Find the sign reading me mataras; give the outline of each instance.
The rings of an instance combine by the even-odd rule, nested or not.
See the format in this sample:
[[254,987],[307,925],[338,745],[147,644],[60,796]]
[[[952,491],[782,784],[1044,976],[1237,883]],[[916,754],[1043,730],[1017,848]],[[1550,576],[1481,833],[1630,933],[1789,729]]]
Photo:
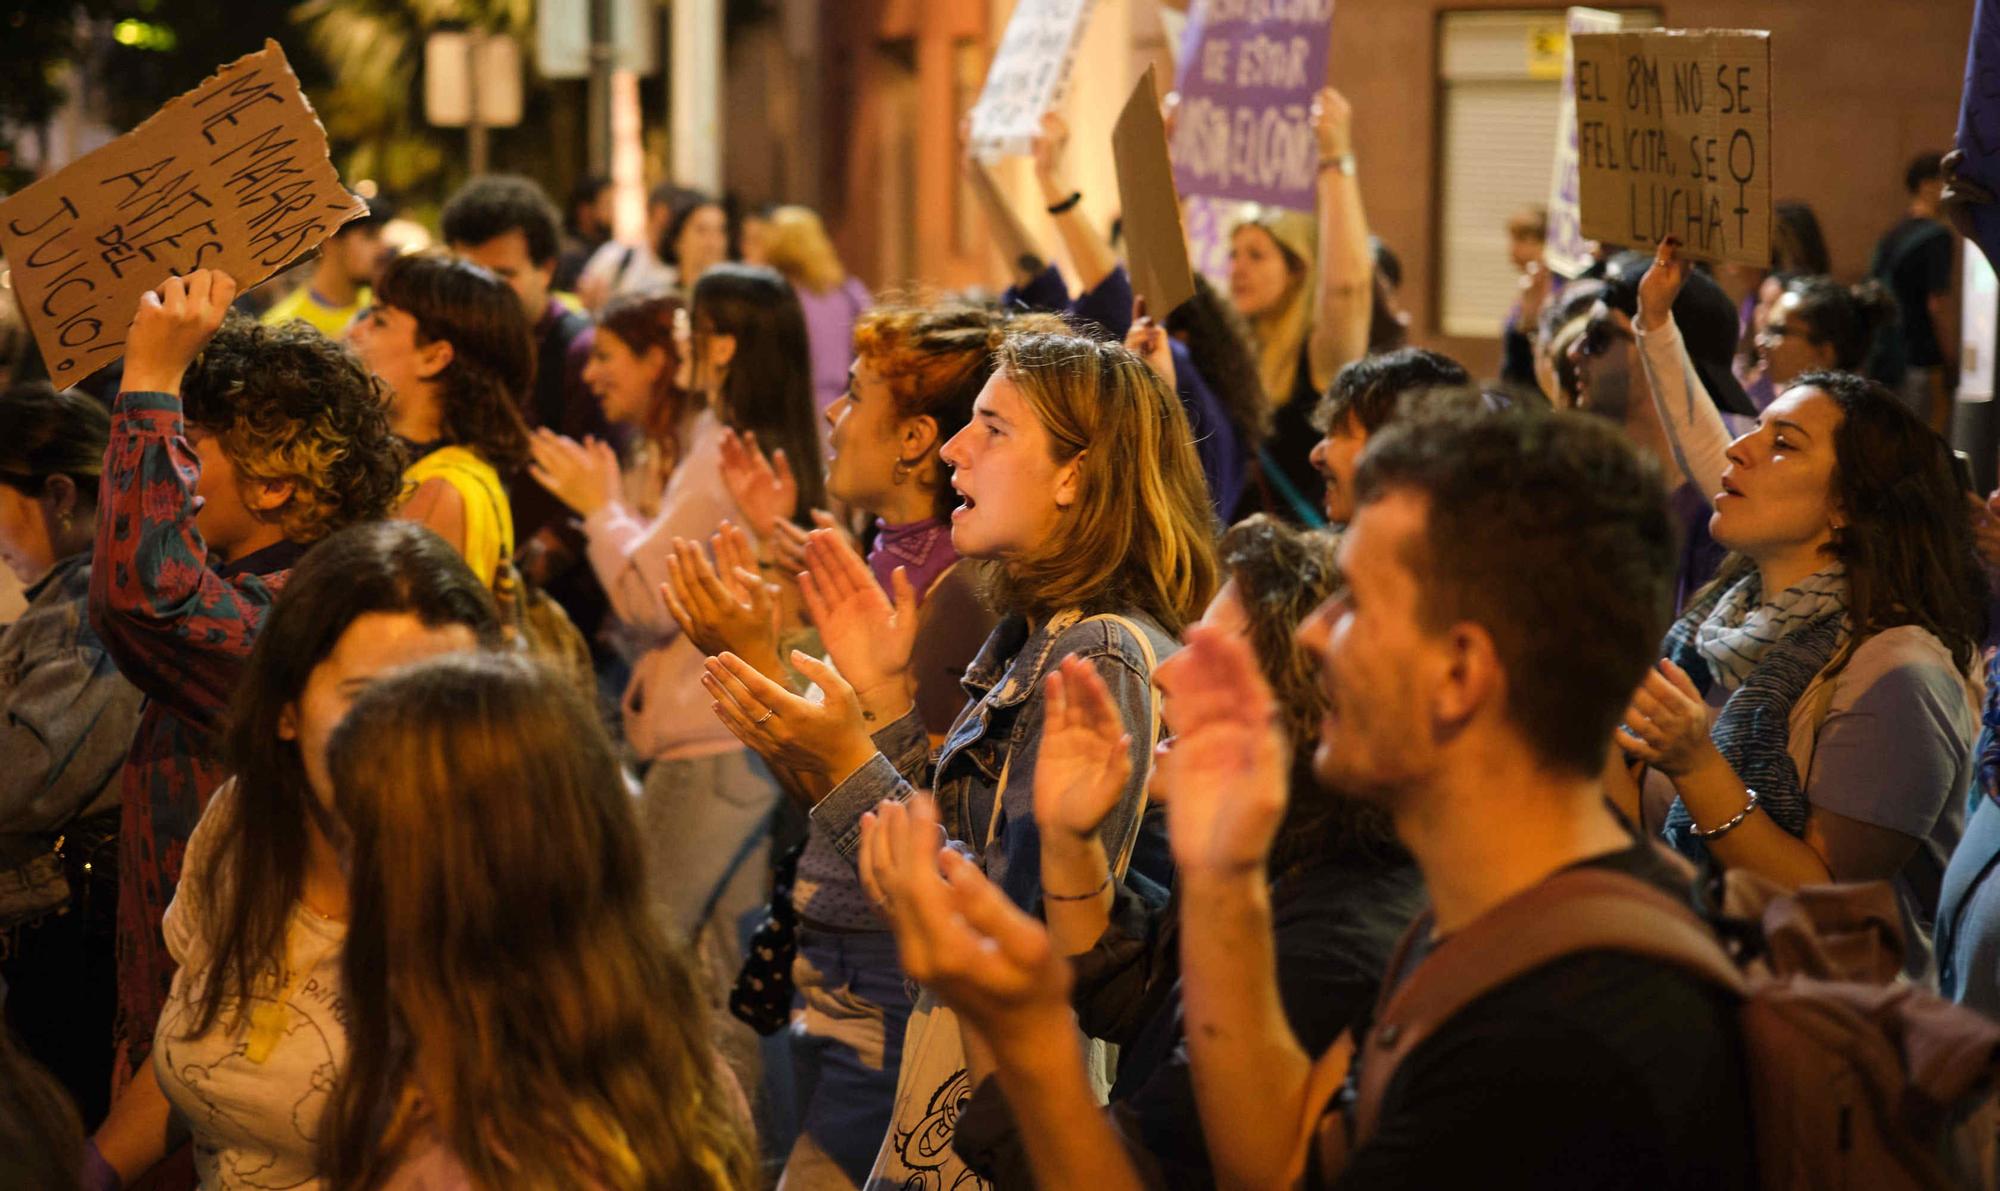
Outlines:
[[207,267],[228,272],[247,290],[321,243],[345,222],[365,214],[367,206],[343,187],[328,158],[325,134],[277,42],[267,41],[264,49],[229,64],[125,135],[0,203],[0,252],[5,252],[18,302],[57,386],[74,384],[117,357],[140,296],[172,276]]
[[1670,236],[1678,238],[1689,256],[1768,267],[1771,212],[1771,82],[1768,32],[1720,30],[1655,30],[1579,35],[1573,39],[1578,162],[1583,233],[1589,238],[1613,245],[1647,248]]

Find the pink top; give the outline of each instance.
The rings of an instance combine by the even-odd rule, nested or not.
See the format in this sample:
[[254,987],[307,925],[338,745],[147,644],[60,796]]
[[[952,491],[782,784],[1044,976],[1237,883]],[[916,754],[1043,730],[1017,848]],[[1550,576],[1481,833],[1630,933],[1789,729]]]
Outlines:
[[700,682],[704,654],[682,634],[660,594],[674,537],[705,542],[725,518],[742,524],[743,516],[719,476],[719,445],[723,426],[706,408],[691,415],[682,428],[683,456],[669,479],[656,516],[648,523],[620,501],[607,506],[584,521],[588,556],[615,613],[646,652],[638,660],[623,701],[624,732],[638,758],[649,761],[711,755],[742,747],[712,711],[711,700]]

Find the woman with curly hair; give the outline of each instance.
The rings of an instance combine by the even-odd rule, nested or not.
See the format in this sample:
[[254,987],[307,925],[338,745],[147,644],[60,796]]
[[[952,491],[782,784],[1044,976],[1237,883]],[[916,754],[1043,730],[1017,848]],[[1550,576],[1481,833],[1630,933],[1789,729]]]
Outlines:
[[379,674],[418,659],[495,644],[499,630],[492,598],[448,545],[420,526],[388,519],[345,528],[308,551],[269,617],[235,693],[223,741],[230,779],[215,792],[187,844],[183,877],[159,927],[178,968],[157,1030],[152,1061],[142,1067],[96,1136],[92,1164],[103,1186],[108,1173],[128,1183],[169,1153],[179,1128],[193,1135],[196,1168],[204,1187],[318,1187],[320,1116],[348,1056],[349,1010],[339,996],[349,914],[339,826],[325,760],[326,743],[353,701]]
[[602,1191],[735,1191],[758,1184],[742,1095],[715,1050],[695,974],[649,913],[642,853],[619,764],[595,714],[561,679],[522,659],[486,654],[437,658],[385,678],[360,695],[328,747],[335,807],[347,834],[349,929],[343,991],[352,1044],[350,1065],[331,1098],[319,1146],[327,1179],[334,1188],[598,1189]]
[[514,555],[514,525],[505,482],[527,461],[528,433],[520,414],[536,370],[532,332],[513,290],[482,267],[440,253],[396,258],[381,272],[372,306],[349,327],[347,341],[388,390],[391,427],[410,446],[412,461],[404,477],[409,488],[399,515],[431,528],[460,551],[481,581],[492,586],[502,560]]
[[123,389],[116,399],[102,477],[89,606],[92,624],[124,675],[149,698],[121,782],[117,1032],[121,1081],[148,1053],[175,966],[159,928],[180,876],[184,851],[202,809],[227,772],[219,741],[225,710],[244,677],[250,651],[279,592],[306,547],[342,526],[385,516],[399,493],[403,460],[374,381],[353,356],[306,325],[261,326],[246,317],[225,317],[237,286],[227,275],[203,269],[143,297],[128,333]]

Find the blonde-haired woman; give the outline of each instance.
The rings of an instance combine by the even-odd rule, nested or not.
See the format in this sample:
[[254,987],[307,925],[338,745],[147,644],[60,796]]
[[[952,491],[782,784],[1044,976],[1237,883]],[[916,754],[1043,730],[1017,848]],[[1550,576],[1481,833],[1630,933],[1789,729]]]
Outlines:
[[1264,391],[1274,410],[1272,433],[1255,451],[1256,475],[1237,512],[1238,517],[1262,509],[1308,525],[1321,525],[1322,483],[1307,455],[1317,436],[1309,421],[1318,399],[1340,368],[1370,351],[1370,324],[1375,301],[1375,269],[1352,151],[1350,104],[1335,89],[1323,88],[1313,102],[1312,115],[1319,160],[1316,221],[1308,215],[1252,205],[1242,209],[1229,231],[1229,297],[1249,325]]
[[[1017,904],[1052,916],[1102,911],[1113,889],[1042,889],[1044,839],[1035,824],[1037,759],[1079,752],[1122,774],[1116,808],[1086,845],[1113,861],[1132,855],[1134,873],[1165,883],[1163,835],[1140,827],[1153,733],[1152,666],[1176,647],[1175,635],[1198,615],[1218,585],[1212,526],[1202,475],[1179,401],[1138,357],[1124,347],[1065,334],[1032,333],[1008,340],[966,426],[940,452],[962,501],[951,517],[952,543],[962,555],[990,562],[999,622],[962,678],[972,698],[954,722],[934,763],[911,695],[910,652],[915,625],[874,586],[809,573],[816,622],[836,670],[796,653],[793,662],[826,693],[823,704],[800,699],[728,653],[710,661],[705,681],[722,717],[747,744],[795,769],[823,775],[831,790],[814,806],[813,823],[851,863],[858,857],[861,818],[884,799],[905,800],[921,785],[934,789],[948,834],[962,842]],[[950,1153],[951,1115],[925,1116],[927,1103],[956,1103],[954,1084],[970,1085],[962,1051],[914,1037],[906,1039],[897,1110],[870,1183],[936,1170],[949,1187],[964,1169]],[[1059,664],[1094,669],[1110,696],[1073,713],[1053,678]]]
[[796,291],[807,325],[817,409],[823,412],[846,390],[854,324],[872,303],[868,288],[846,271],[819,216],[808,207],[787,204],[771,211],[762,246],[767,264],[784,275]]
[[386,677],[359,696],[329,745],[335,809],[345,829],[350,911],[343,979],[351,1064],[335,1088],[320,1142],[327,1182],[339,1189],[499,1188],[733,1191],[754,1184],[754,1161],[741,1095],[709,1040],[706,1009],[689,966],[650,917],[632,802],[597,716],[560,678],[520,658],[487,653],[424,662]]

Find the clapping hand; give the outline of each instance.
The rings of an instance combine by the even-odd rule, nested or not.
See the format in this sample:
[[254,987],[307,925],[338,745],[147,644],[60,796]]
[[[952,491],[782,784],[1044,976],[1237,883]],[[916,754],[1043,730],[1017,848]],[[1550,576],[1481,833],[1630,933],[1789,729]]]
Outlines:
[[802,651],[793,650],[790,662],[805,678],[819,686],[824,699],[817,703],[793,692],[763,674],[742,658],[728,651],[705,661],[702,681],[713,702],[712,709],[738,739],[764,757],[800,773],[825,778],[825,791],[845,780],[876,754],[853,690],[836,669]]
[[660,590],[669,610],[690,640],[711,657],[730,651],[751,662],[762,673],[775,678],[779,673],[777,588],[762,581],[748,533],[725,520],[710,541],[716,558],[713,565],[698,543],[676,538],[667,559],[667,581]]
[[582,517],[587,518],[622,499],[622,473],[616,453],[609,443],[590,437],[581,443],[544,428],[537,428],[528,440],[531,452],[530,475],[565,505]]
[[770,537],[777,522],[791,518],[798,502],[798,485],[784,450],[776,449],[767,457],[760,448],[754,431],[739,435],[733,430],[725,428],[720,439],[720,472],[723,483],[740,510],[749,529],[760,539]]
[[884,592],[867,565],[840,533],[830,529],[813,530],[807,548],[807,568],[799,577],[801,596],[830,658],[853,685],[865,715],[883,723],[902,714],[913,697],[908,671],[916,635],[918,598],[903,568],[892,571],[893,600]]
[[1160,664],[1154,676],[1165,697],[1163,716],[1172,736],[1158,747],[1151,787],[1167,808],[1169,840],[1177,866],[1185,873],[1223,877],[1261,874],[1288,801],[1289,750],[1278,720],[1276,700],[1246,639],[1222,630],[1198,624],[1187,631],[1185,648]]
[[217,270],[197,269],[184,277],[172,276],[159,287],[142,295],[125,337],[123,389],[178,394],[183,375],[221,325],[237,293],[237,282],[230,276]]
[[923,794],[904,804],[885,802],[863,817],[859,866],[865,888],[893,927],[904,971],[961,1014],[1004,1060],[1052,1044],[1075,1045],[1069,1006],[1070,971],[1041,922],[1022,912],[965,857],[943,843],[935,805]]
[[1671,777],[1682,777],[1705,764],[1722,759],[1711,738],[1707,705],[1687,674],[1672,661],[1663,659],[1645,675],[1616,734],[1619,745],[1629,753]]
[[1091,838],[1116,807],[1131,775],[1130,739],[1106,683],[1090,663],[1070,655],[1049,674],[1044,684],[1044,719],[1033,779],[1033,810],[1045,844],[1083,842]]

